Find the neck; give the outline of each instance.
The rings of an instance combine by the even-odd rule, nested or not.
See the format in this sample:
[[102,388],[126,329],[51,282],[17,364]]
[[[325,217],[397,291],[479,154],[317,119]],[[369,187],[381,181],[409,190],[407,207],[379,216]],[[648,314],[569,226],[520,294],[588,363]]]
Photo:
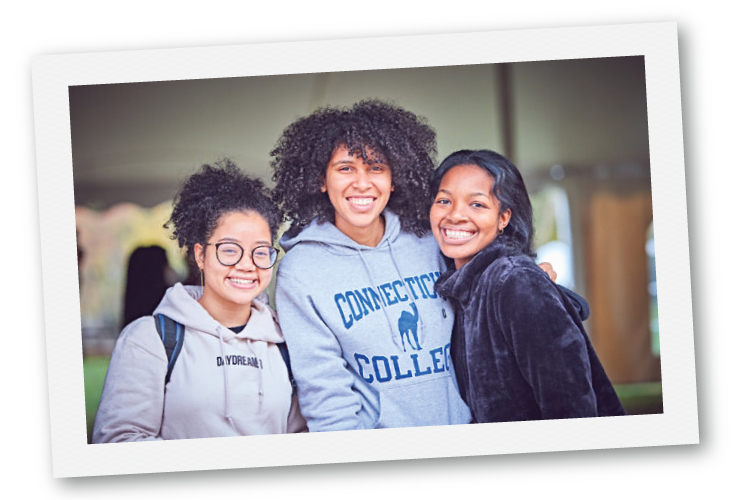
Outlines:
[[251,313],[251,305],[243,305],[223,303],[213,299],[211,295],[204,292],[198,302],[209,314],[214,319],[227,328],[245,325],[249,320]]
[[372,225],[365,227],[346,226],[342,224],[337,220],[335,224],[336,227],[347,236],[357,243],[364,246],[374,247],[378,245],[384,236],[385,230],[385,223],[384,216],[380,215]]

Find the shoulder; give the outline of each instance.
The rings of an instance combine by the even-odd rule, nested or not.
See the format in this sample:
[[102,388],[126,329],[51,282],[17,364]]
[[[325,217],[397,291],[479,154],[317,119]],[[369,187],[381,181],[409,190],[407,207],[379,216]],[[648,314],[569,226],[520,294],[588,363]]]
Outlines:
[[530,258],[526,256],[514,256],[501,258],[488,267],[486,272],[481,279],[485,286],[484,293],[496,298],[491,301],[492,307],[501,322],[503,318],[516,317],[523,317],[529,319],[536,318],[555,310],[566,310],[559,289],[543,270]]
[[397,238],[391,240],[394,250],[398,252],[406,251],[423,253],[425,256],[436,257],[440,255],[440,249],[435,239],[431,233],[420,237],[413,233],[402,232],[398,234]]
[[543,270],[529,257],[525,255],[516,255],[514,256],[504,256],[494,260],[484,271],[482,278],[493,285],[507,292],[509,290],[520,293],[524,292],[529,293],[533,293],[541,289],[550,288],[554,288],[554,284]]
[[141,350],[160,358],[166,358],[164,347],[157,330],[155,321],[153,316],[144,316],[127,325],[123,330],[118,338],[116,346],[117,349],[133,348]]
[[325,251],[321,245],[311,242],[299,242],[283,255],[279,262],[277,274],[280,277],[285,274],[296,274],[300,271],[307,269],[315,262],[320,262],[322,255]]
[[259,317],[262,317],[266,322],[273,323],[278,329],[278,318],[276,310],[268,303],[257,299],[252,300],[252,308],[258,313]]

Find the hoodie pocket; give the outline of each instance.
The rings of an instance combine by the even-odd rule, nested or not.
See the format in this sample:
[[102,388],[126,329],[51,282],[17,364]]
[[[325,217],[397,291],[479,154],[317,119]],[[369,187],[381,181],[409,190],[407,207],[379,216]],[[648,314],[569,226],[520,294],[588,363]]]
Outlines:
[[413,427],[459,424],[465,424],[470,422],[471,418],[469,409],[461,399],[451,375],[441,377],[415,383],[401,385],[381,390],[379,395],[380,413],[375,428]]

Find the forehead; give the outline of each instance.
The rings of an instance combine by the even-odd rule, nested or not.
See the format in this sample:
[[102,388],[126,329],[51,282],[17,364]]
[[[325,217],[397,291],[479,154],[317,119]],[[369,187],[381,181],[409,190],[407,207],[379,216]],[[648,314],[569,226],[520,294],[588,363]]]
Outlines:
[[261,215],[253,211],[232,211],[224,214],[220,217],[214,230],[212,236],[222,238],[230,238],[240,240],[258,241],[259,240],[270,241],[271,237],[270,227],[266,219]]
[[338,161],[344,161],[348,159],[359,160],[365,163],[388,163],[386,157],[381,153],[377,147],[362,145],[349,145],[341,142],[333,151],[331,155],[331,162]]
[[440,189],[460,190],[481,192],[489,194],[493,192],[493,180],[489,173],[479,166],[472,164],[462,164],[451,168],[444,174],[441,180]]

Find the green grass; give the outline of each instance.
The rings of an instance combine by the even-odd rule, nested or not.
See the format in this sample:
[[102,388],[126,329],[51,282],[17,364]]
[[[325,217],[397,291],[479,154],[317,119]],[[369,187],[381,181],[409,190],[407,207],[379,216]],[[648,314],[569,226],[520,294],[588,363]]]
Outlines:
[[616,392],[628,414],[650,414],[663,413],[662,387],[661,382],[651,382],[653,383],[621,384],[614,386]]
[[84,358],[84,373],[85,395],[86,411],[87,433],[88,441],[90,444],[94,420],[98,406],[110,358],[106,356],[89,356]]

